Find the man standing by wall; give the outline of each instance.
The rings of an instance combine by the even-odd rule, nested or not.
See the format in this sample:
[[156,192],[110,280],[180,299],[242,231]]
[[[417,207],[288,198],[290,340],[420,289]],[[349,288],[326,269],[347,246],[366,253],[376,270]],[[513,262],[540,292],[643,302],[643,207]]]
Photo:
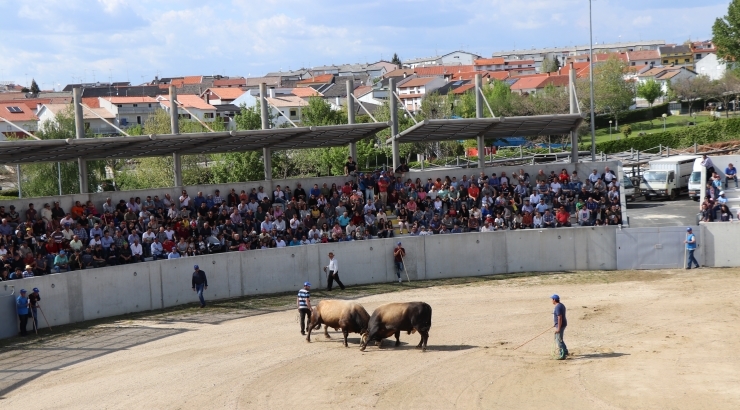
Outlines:
[[691,269],[692,261],[696,266],[698,269],[700,266],[694,256],[694,253],[697,247],[697,243],[696,238],[692,231],[692,228],[688,227],[687,232],[686,240],[683,242],[686,244],[686,248],[688,253],[687,260],[687,265],[686,269]]
[[398,241],[397,246],[394,250],[394,262],[396,269],[396,273],[398,278],[398,282],[401,283],[402,281],[401,277],[401,273],[404,269],[403,258],[406,254],[405,250],[402,246],[402,243]]
[[334,255],[333,252],[329,252],[328,256],[329,256],[329,265],[324,267],[324,272],[328,272],[328,285],[327,290],[330,291],[332,290],[333,283],[335,280],[343,291],[345,287],[339,278],[338,273],[338,265],[337,260]]
[[301,334],[305,336],[306,315],[308,318],[308,323],[310,326],[311,318],[311,310],[312,308],[310,298],[310,289],[311,285],[310,282],[305,282],[303,287],[298,291],[297,302],[298,309],[300,316],[300,320]]
[[16,308],[17,312],[20,322],[20,335],[24,337],[28,335],[27,330],[27,326],[29,311],[28,306],[29,302],[26,296],[26,290],[21,288],[20,295],[16,299]]
[[557,360],[564,360],[569,354],[568,350],[563,338],[565,328],[567,327],[566,308],[560,301],[560,297],[556,294],[551,296],[553,305],[555,305],[554,314],[555,339],[558,345]]
[[198,265],[195,265],[193,274],[192,279],[192,289],[197,292],[201,304],[201,308],[205,307],[206,303],[203,294],[204,290],[208,288],[206,275],[204,271],[200,270]]
[[38,307],[37,303],[41,300],[39,290],[36,286],[32,291],[28,298],[29,302],[32,312],[32,316],[35,325],[35,329],[39,329],[38,324],[38,313],[37,311]]

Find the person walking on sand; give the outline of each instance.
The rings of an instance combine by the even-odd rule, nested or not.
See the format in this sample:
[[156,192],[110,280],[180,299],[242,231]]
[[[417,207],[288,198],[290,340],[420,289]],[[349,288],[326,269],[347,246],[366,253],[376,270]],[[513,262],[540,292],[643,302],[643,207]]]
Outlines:
[[404,258],[406,254],[405,250],[402,246],[402,242],[397,242],[397,246],[394,250],[394,264],[395,264],[398,281],[400,283],[402,282],[401,273],[404,269],[404,263],[403,265]]
[[311,320],[311,314],[312,308],[310,298],[310,290],[311,286],[310,282],[305,282],[303,288],[299,289],[298,293],[297,300],[298,311],[300,315],[300,320],[301,334],[305,336],[306,322],[305,320],[308,316],[308,323],[310,326]]
[[554,314],[555,339],[558,345],[557,360],[564,360],[569,354],[568,350],[563,338],[565,328],[567,327],[566,308],[560,301],[560,296],[554,293],[551,297],[552,302],[555,306],[553,314]]
[[333,283],[335,280],[343,291],[345,287],[339,278],[338,273],[338,265],[337,260],[334,255],[333,252],[329,252],[328,256],[329,256],[329,265],[324,267],[324,272],[328,272],[328,285],[327,290],[330,291],[332,290]]
[[698,269],[700,266],[694,255],[694,253],[697,247],[697,243],[696,238],[692,231],[692,228],[688,227],[687,230],[687,234],[686,239],[684,242],[686,245],[687,255],[688,253],[687,260],[687,264],[686,269],[691,269],[692,261],[696,266]]
[[200,270],[198,265],[194,265],[194,271],[192,277],[192,289],[197,292],[201,304],[201,308],[205,307],[206,303],[203,294],[204,290],[208,287],[206,275],[204,271]]

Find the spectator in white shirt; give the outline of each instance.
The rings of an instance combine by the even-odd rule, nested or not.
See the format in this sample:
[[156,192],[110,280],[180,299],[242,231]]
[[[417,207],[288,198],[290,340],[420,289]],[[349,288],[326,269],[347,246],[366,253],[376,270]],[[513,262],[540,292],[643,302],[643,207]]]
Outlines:
[[136,262],[142,262],[143,250],[138,238],[136,238],[132,244],[131,243],[130,247],[132,254],[132,260]]

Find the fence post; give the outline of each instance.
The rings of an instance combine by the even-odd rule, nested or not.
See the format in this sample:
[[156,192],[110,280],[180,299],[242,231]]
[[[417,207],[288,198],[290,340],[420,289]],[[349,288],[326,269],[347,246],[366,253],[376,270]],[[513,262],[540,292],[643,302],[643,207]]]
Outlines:
[[694,142],[694,154],[698,153],[697,152],[697,144],[698,143]]
[[521,144],[519,147],[520,160],[522,157],[523,159],[523,149]]
[[659,156],[662,156],[662,144],[659,144]]

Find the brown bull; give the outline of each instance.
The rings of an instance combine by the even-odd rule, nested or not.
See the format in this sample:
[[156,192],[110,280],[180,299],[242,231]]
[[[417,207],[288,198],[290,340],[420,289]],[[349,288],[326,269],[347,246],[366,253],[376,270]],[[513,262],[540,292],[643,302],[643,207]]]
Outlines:
[[360,303],[337,300],[321,300],[313,310],[306,340],[310,342],[311,333],[314,328],[318,329],[323,324],[325,325],[324,334],[326,338],[330,338],[327,330],[329,326],[336,330],[341,328],[344,336],[344,346],[348,347],[347,337],[350,332],[353,333],[366,334],[368,322],[370,316]]
[[395,346],[400,345],[400,331],[406,331],[409,335],[413,332],[419,332],[421,339],[419,343],[416,347],[426,350],[431,324],[432,310],[431,306],[423,302],[410,302],[408,303],[391,303],[380,306],[373,313],[368,323],[368,330],[367,334],[363,334],[361,340],[361,351],[364,351],[367,345],[371,341],[375,341],[379,346],[383,339],[395,335],[396,341]]

